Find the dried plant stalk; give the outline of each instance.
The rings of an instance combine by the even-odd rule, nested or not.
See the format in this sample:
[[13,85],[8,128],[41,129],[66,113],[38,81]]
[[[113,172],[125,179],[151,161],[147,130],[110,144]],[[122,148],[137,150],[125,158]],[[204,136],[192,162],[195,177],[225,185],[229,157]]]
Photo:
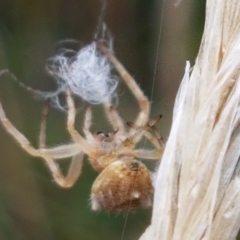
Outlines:
[[207,0],[205,28],[198,56],[194,68],[190,71],[190,63],[186,65],[185,74],[175,103],[172,127],[160,168],[157,172],[153,211],[151,224],[140,239],[145,240],[196,240],[200,239],[209,240],[232,240],[236,238],[240,225],[240,169],[239,165],[240,143],[240,57],[240,0]]

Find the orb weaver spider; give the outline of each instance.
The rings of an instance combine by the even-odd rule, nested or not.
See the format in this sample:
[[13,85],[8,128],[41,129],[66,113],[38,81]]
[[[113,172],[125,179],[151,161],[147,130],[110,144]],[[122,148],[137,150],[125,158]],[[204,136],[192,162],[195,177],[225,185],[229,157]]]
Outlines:
[[[75,120],[76,114],[75,105],[70,90],[66,89],[67,115],[67,129],[71,137],[73,142],[55,147],[50,148],[46,148],[45,142],[45,138],[47,107],[44,108],[40,131],[40,137],[39,148],[34,148],[28,140],[10,121],[7,117],[0,102],[0,119],[5,129],[27,153],[35,157],[43,158],[51,172],[56,183],[62,187],[67,188],[71,187],[76,181],[81,173],[84,153],[86,154],[94,170],[101,172],[93,184],[91,194],[91,204],[92,210],[96,210],[123,211],[140,207],[145,208],[151,206],[152,202],[153,188],[150,173],[146,166],[136,159],[141,158],[141,159],[160,160],[164,149],[164,144],[154,125],[160,118],[159,116],[149,121],[150,105],[148,100],[134,80],[112,53],[100,40],[97,44],[101,52],[107,56],[138,102],[140,110],[134,123],[128,123],[130,131],[126,131],[124,124],[116,109],[109,104],[104,104],[105,113],[114,131],[107,133],[99,132],[91,133],[90,129],[92,118],[92,112],[91,107],[87,109],[83,126],[84,138],[75,128]],[[63,175],[58,164],[58,159],[72,157],[72,159],[66,176]],[[150,141],[155,148],[153,149],[135,149],[136,144],[142,139],[143,136]]]

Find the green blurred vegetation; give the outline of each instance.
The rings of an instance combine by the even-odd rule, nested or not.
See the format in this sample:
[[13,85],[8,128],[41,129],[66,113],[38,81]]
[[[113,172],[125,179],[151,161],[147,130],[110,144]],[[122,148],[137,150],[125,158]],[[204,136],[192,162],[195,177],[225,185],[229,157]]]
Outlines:
[[[142,210],[124,215],[91,212],[89,204],[90,187],[97,175],[85,161],[82,175],[73,188],[67,190],[59,188],[52,180],[50,173],[42,160],[28,156],[1,127],[0,130],[0,239],[15,240],[56,240],[94,240],[98,239],[109,240],[116,239],[129,240],[137,239],[150,223],[151,217],[151,210]],[[194,61],[200,41],[204,18],[204,1],[199,2],[183,1],[176,7],[174,1],[165,1],[164,9],[161,1],[145,0],[109,0],[105,20],[114,37],[116,54],[121,61],[135,78],[152,102],[152,116],[162,113],[165,117],[159,127],[166,139],[169,132],[173,103],[183,72],[186,59]],[[97,24],[101,7],[101,1],[95,0],[38,0],[34,1],[26,0],[1,0],[0,5],[0,69],[8,68],[13,73],[25,84],[40,90],[49,90],[54,88],[54,83],[44,68],[47,59],[54,55],[57,43],[61,40],[68,39],[78,39],[82,44],[91,41]],[[15,83],[8,77],[2,75],[0,83],[0,96],[7,114],[13,123],[37,146],[42,102],[36,99]],[[48,121],[47,140],[49,146],[58,145],[70,141],[65,129],[66,114],[52,108]],[[137,105],[125,86],[120,85],[119,92],[119,111],[125,120],[133,120],[137,112]],[[95,121],[92,130],[106,130],[110,129],[100,107],[95,107],[94,111]],[[157,44],[162,12],[163,16],[161,31],[159,58],[156,65]],[[80,131],[84,106],[78,116],[78,125]]]

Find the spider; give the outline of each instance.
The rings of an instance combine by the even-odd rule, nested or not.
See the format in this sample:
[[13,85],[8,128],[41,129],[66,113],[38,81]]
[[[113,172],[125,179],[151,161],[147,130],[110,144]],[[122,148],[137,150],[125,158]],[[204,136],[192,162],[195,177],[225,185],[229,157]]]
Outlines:
[[[149,121],[150,105],[148,100],[134,80],[113,54],[100,40],[98,44],[100,51],[107,56],[123,80],[135,97],[139,105],[140,110],[134,123],[127,123],[130,127],[127,132],[124,123],[117,110],[108,103],[104,104],[105,113],[114,131],[107,133],[99,132],[91,133],[90,130],[92,119],[92,111],[90,107],[86,110],[83,128],[84,138],[75,128],[75,120],[76,112],[74,102],[70,90],[66,89],[67,115],[67,129],[72,139],[71,143],[49,148],[46,147],[45,142],[46,118],[48,107],[44,108],[40,130],[39,143],[39,148],[34,148],[28,140],[7,118],[0,101],[0,119],[5,129],[18,143],[27,153],[35,157],[43,158],[51,172],[56,183],[62,187],[67,188],[71,187],[76,181],[81,173],[84,153],[86,154],[94,170],[100,173],[93,184],[91,192],[91,206],[92,210],[124,211],[128,209],[134,209],[139,207],[144,208],[150,207],[152,202],[153,188],[150,173],[144,164],[137,160],[139,158],[153,160],[159,160],[163,154],[164,144],[154,125],[160,118],[159,116]],[[65,177],[58,164],[58,159],[72,157],[68,171]],[[143,136],[150,141],[155,148],[153,149],[135,149],[136,144],[142,139]]]

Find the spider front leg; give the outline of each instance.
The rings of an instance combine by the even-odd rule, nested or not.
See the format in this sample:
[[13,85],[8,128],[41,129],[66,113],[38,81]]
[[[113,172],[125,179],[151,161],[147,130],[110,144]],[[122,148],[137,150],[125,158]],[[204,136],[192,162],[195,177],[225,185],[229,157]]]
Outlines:
[[87,138],[93,140],[93,137],[90,131],[90,129],[92,122],[92,108],[90,107],[88,107],[86,111],[85,116],[84,122],[83,131],[86,137]]
[[42,116],[40,124],[39,142],[39,148],[46,148],[46,125],[48,113],[49,107],[49,101],[47,100],[44,105],[42,112]]
[[100,42],[99,40],[98,45],[101,50],[110,60],[122,78],[137,100],[140,108],[140,112],[137,117],[134,123],[138,126],[144,126],[148,121],[150,110],[150,105],[148,100],[146,96],[145,96],[140,88],[132,77],[127,71],[124,67],[111,52],[101,41]]
[[[157,129],[156,125],[162,117],[162,115],[160,115],[156,117],[148,121],[148,122],[145,128],[144,135],[159,151],[163,152],[165,148],[165,144],[161,135],[160,134],[159,130]],[[148,131],[149,129],[152,130],[153,134],[152,134]]]
[[124,135],[126,131],[125,130],[124,123],[122,119],[119,115],[116,109],[109,104],[110,103],[105,103],[104,106],[105,111],[109,121],[113,127],[114,131],[117,131],[118,134],[123,135]]
[[[143,132],[140,134],[136,134],[136,136],[133,135],[134,138],[137,138],[142,135],[147,138],[147,140],[157,149],[138,149],[134,150],[135,156],[137,158],[147,159],[152,160],[159,160],[162,156],[164,151],[165,145],[159,132],[155,125],[161,118],[162,116],[160,115],[148,121],[148,123],[143,127],[137,127],[134,123],[128,122],[128,126],[129,126],[134,129],[135,129],[136,133],[140,131],[141,132]],[[153,134],[149,131],[149,130],[153,130]],[[138,141],[138,139],[137,140],[134,141]]]
[[[92,153],[91,148],[91,147],[88,143],[78,132],[75,128],[75,120],[76,114],[74,102],[69,89],[67,89],[66,92],[66,96],[68,108],[68,109],[67,128],[70,135],[74,141],[74,142],[78,144],[79,148],[86,154],[89,155]],[[86,122],[85,124],[87,124]],[[89,126],[90,128],[90,125]]]

